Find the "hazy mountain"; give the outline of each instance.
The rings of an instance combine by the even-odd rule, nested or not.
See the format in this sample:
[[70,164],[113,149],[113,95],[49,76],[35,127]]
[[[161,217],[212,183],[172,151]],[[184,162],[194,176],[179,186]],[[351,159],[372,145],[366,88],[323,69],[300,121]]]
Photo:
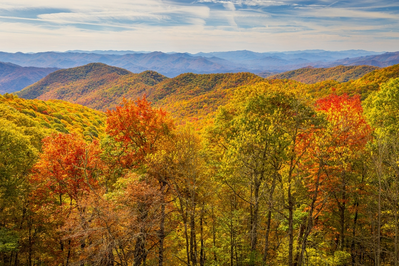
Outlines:
[[265,78],[278,74],[277,72],[265,71],[261,71],[263,72],[255,73],[259,76]]
[[334,51],[316,50],[293,51],[283,52],[269,52],[261,53],[245,50],[239,51],[220,52],[202,53],[198,53],[194,55],[206,57],[217,57],[234,62],[247,62],[249,61],[267,57],[271,57],[278,58],[284,60],[304,60],[316,62],[329,62],[344,58],[350,58],[364,56],[382,54],[377,52],[361,50]]
[[347,58],[338,60],[333,63],[334,64],[339,64],[348,66],[359,65],[368,65],[380,67],[385,67],[397,64],[399,64],[399,52],[391,52],[387,53],[376,55],[363,56],[355,58]]
[[75,67],[95,62],[99,62],[118,67],[121,67],[136,73],[148,70],[153,70],[170,77],[189,72],[198,73],[204,73],[243,72],[250,71],[255,73],[265,71],[286,71],[310,65],[319,65],[325,63],[331,63],[339,59],[375,55],[378,53],[360,50],[339,51],[341,52],[317,50],[286,52],[279,52],[259,53],[245,50],[243,51],[220,52],[192,54],[186,53],[139,52],[129,51],[94,51],[90,52],[80,51],[67,52],[63,53],[57,52],[31,53],[8,53],[0,52],[0,61],[9,62],[23,66],[47,67],[68,68]]
[[76,67],[95,62],[98,62],[118,67],[124,68],[132,72],[138,73],[147,70],[151,70],[156,71],[166,76],[173,77],[183,73],[191,72],[196,73],[215,73],[236,72],[247,71],[247,69],[241,67],[241,66],[219,58],[207,58],[198,56],[194,56],[187,53],[180,53],[168,54],[160,52],[123,54],[124,55],[87,53],[79,52],[70,52],[64,53],[50,52],[30,54],[20,53],[8,53],[0,52],[0,61],[9,62],[23,66],[49,67],[66,68]]
[[23,67],[13,64],[0,62],[0,94],[5,93],[9,93],[13,92],[18,91],[31,84],[39,80],[48,75],[48,74],[57,70],[57,68],[49,68],[27,67]]
[[70,50],[66,52],[69,53],[90,53],[98,54],[117,55],[133,54],[142,53],[151,53],[151,51],[140,51],[122,50],[94,50],[90,51],[84,50]]
[[[277,73],[294,70],[310,66],[320,68],[331,67],[341,65],[351,66],[358,65],[369,65],[383,67],[399,63],[398,53],[389,53],[379,54],[375,52],[360,50],[336,51],[312,50],[300,51],[260,53],[244,50],[239,51],[204,53],[193,54],[183,53],[146,52],[124,51],[94,51],[90,52],[80,51],[67,52],[63,53],[57,52],[31,53],[8,53],[0,52],[0,61],[13,63],[25,67],[32,66],[46,68],[71,68],[97,62],[103,63],[111,66],[123,68],[134,73],[140,73],[150,69],[168,77],[175,77],[184,73],[204,74],[249,72],[254,73],[266,73],[270,72]],[[10,85],[3,86],[3,91],[14,91],[21,88],[21,86],[15,87],[13,83],[6,83]],[[38,79],[30,82],[26,81],[23,86],[31,84]]]

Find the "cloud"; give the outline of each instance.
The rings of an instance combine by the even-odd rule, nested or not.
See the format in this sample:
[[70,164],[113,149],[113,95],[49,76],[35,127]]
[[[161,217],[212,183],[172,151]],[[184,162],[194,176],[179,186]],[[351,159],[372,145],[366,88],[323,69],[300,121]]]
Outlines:
[[[0,3],[0,15],[2,14],[1,10],[12,11],[14,18],[19,17],[23,19],[30,10],[34,11],[40,9],[44,10],[42,14],[37,14],[36,18],[43,22],[63,24],[96,23],[101,23],[114,24],[114,26],[122,26],[122,24],[127,27],[136,22],[140,23],[159,24],[164,26],[173,25],[177,23],[204,23],[200,20],[209,17],[209,8],[205,6],[200,6],[193,8],[189,6],[179,5],[174,5],[158,0],[134,1],[117,0],[112,2],[101,0],[91,2],[74,0],[66,1],[48,1],[44,0],[28,1],[17,0],[13,2],[6,0]],[[59,9],[68,10],[68,12],[45,12],[52,9]]]
[[185,51],[191,52],[246,49],[258,51],[311,49],[315,48],[330,49],[346,49],[397,50],[399,26],[399,2],[387,0],[336,1],[332,0],[172,0],[98,0],[68,0],[1,0],[0,5],[0,49],[9,51],[66,50],[80,49],[87,50],[103,49]]
[[242,5],[251,6],[271,6],[275,5],[277,6],[281,5],[285,5],[285,2],[281,1],[274,1],[254,0],[199,0],[196,2],[201,3],[209,3],[226,4],[230,4],[242,6]]
[[397,14],[393,14],[380,12],[373,12],[357,10],[352,9],[327,7],[328,8],[314,8],[312,9],[300,8],[305,11],[299,12],[299,14],[306,17],[329,18],[340,18],[345,17],[350,18],[354,18],[377,19],[390,19],[399,20],[399,16]]

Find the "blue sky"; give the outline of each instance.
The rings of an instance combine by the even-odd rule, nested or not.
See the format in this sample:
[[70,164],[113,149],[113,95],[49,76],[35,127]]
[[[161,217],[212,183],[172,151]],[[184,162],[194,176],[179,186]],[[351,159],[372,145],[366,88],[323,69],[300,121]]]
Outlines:
[[354,49],[363,49],[377,51],[399,51],[399,0],[351,0],[345,1],[323,0],[182,0],[70,0],[66,1],[52,0],[0,0],[0,51],[15,52],[20,51],[24,52],[82,50],[115,50],[199,52],[241,50],[245,49],[259,52],[313,49],[339,50]]

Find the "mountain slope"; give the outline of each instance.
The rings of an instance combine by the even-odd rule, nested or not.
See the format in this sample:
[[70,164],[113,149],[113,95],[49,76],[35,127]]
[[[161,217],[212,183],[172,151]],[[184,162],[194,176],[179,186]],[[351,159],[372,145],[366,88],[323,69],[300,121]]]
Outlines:
[[188,73],[180,75],[172,79],[165,80],[154,87],[148,94],[148,99],[153,102],[158,106],[172,113],[176,117],[180,119],[189,118],[187,119],[202,117],[213,112],[220,106],[226,104],[231,95],[242,86],[254,84],[265,81],[264,79],[252,73],[242,72],[244,73],[210,74],[198,74]]
[[124,69],[109,66],[99,63],[93,63],[81,67],[64,70],[57,70],[38,82],[24,89],[18,93],[19,96],[26,99],[34,99],[39,97],[42,99],[63,99],[71,101],[71,97],[75,99],[86,93],[97,89],[99,86],[104,85],[116,80],[122,76],[132,74],[132,73]]
[[[25,127],[29,125],[26,129],[27,134],[32,131],[29,127],[37,128],[44,131],[44,136],[54,132],[75,133],[82,135],[89,139],[96,138],[104,132],[105,122],[106,117],[104,113],[79,105],[58,100],[40,101],[42,100],[28,100],[19,98],[11,94],[0,95],[0,118],[7,120],[12,121]],[[37,138],[36,142],[40,145],[41,140]]]
[[[250,73],[200,74],[186,73],[170,79],[153,71],[146,71],[139,74],[134,74],[122,69],[112,67],[102,64],[90,64],[82,67],[56,71],[37,83],[22,90],[18,95],[22,97],[35,97],[42,100],[53,99],[59,99],[81,104],[99,110],[104,110],[115,107],[125,98],[134,100],[145,95],[156,107],[160,107],[171,113],[180,120],[187,120],[203,117],[213,112],[220,106],[225,104],[237,90],[244,86],[249,86],[262,83],[262,86],[277,87],[288,90],[300,87],[317,98],[325,96],[334,91],[338,93],[359,94],[364,98],[371,92],[378,89],[379,85],[391,78],[399,76],[399,65],[375,70],[358,79],[342,83],[332,80],[328,80],[312,84],[307,84],[292,80],[271,79],[267,80]],[[325,71],[341,73],[347,78],[350,73],[355,75],[360,68],[347,68],[337,67]],[[349,71],[347,74],[343,69]]]
[[303,68],[275,75],[269,77],[269,79],[289,79],[298,81],[304,83],[311,84],[327,80],[335,80],[339,82],[346,82],[350,80],[354,80],[360,78],[366,74],[378,69],[378,67],[368,66],[339,66],[331,68],[315,68],[311,67]]
[[57,68],[48,68],[26,67],[22,67],[18,65],[7,63],[0,62],[0,94],[5,93],[9,93],[13,92],[18,91],[33,83],[38,81],[46,76],[51,73],[57,70]]
[[227,99],[226,95],[230,93],[230,89],[263,81],[264,79],[254,74],[248,73],[206,74],[200,74],[186,73],[170,79],[154,71],[146,71],[139,74],[134,74],[125,70],[98,63],[85,65],[86,66],[56,71],[40,81],[28,87],[17,93],[20,97],[28,99],[36,98],[41,100],[58,99],[80,104],[99,110],[105,110],[117,106],[125,98],[136,99],[144,95],[156,105],[174,113],[184,116],[188,114],[195,116],[199,107],[207,106],[205,113],[214,110]]
[[359,94],[364,99],[374,91],[379,89],[380,84],[387,82],[390,78],[399,78],[399,64],[375,70],[369,73],[358,79],[342,83],[335,81],[326,81],[308,85],[308,91],[316,98],[324,97],[333,92],[340,94],[346,93],[350,95]]

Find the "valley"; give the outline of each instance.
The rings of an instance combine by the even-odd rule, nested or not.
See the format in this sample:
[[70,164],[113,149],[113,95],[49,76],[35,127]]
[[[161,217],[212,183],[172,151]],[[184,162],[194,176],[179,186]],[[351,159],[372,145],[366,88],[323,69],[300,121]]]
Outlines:
[[[399,64],[374,66],[369,65],[337,66],[318,68],[308,66],[278,74],[264,71],[264,77],[248,72],[226,73],[184,73],[171,77],[145,68],[135,73],[130,70],[101,63],[88,63],[81,66],[59,69],[48,69],[46,76],[18,91],[0,93],[0,264],[36,265],[269,265],[374,265],[376,255],[382,264],[392,265],[398,260],[394,255],[399,246],[397,215],[397,174],[399,115]],[[200,54],[204,58],[217,56],[225,60],[234,61],[229,53]],[[252,53],[242,53],[235,61],[257,60]],[[5,69],[16,69],[21,67],[7,63]]]

